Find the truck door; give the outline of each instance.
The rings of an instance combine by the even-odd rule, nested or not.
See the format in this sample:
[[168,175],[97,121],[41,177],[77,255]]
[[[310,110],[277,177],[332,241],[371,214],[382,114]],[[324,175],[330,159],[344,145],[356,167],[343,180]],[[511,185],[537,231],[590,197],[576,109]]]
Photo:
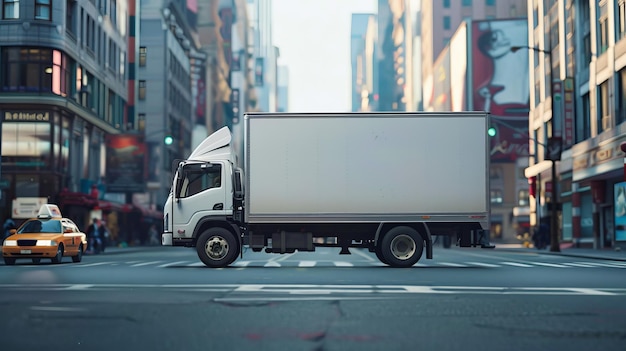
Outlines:
[[179,172],[175,190],[175,196],[176,200],[173,207],[173,223],[174,227],[173,233],[174,237],[192,237],[196,223],[203,217],[210,215],[220,215],[225,213],[225,204],[226,196],[225,185],[222,181],[223,177],[223,168],[221,164],[211,163],[187,163]]

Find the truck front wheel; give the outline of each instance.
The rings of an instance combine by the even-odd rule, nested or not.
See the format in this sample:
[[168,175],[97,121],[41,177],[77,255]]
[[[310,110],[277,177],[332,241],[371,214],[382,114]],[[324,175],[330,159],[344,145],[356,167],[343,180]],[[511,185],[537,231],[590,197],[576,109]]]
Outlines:
[[202,233],[198,239],[196,245],[197,253],[200,259],[206,266],[214,268],[226,267],[235,260],[238,254],[238,244],[235,236],[228,230],[221,228],[210,228]]
[[380,250],[385,261],[381,260],[382,262],[394,267],[404,268],[413,266],[420,258],[422,254],[424,246],[424,242],[422,238],[416,230],[407,226],[399,226],[391,229],[385,234],[380,244]]

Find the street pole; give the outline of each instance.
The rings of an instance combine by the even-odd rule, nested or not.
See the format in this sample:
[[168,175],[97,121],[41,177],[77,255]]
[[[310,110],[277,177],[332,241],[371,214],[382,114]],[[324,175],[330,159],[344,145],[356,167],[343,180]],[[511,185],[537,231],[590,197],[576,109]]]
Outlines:
[[[551,172],[552,190],[550,203],[551,207],[550,243],[550,252],[560,252],[560,245],[558,231],[557,229],[558,225],[557,214],[558,216],[557,201],[556,202],[557,194],[557,183],[556,160],[548,149],[548,153],[551,157]],[[545,49],[543,52],[548,55],[550,73],[549,77],[551,104],[551,122],[552,126],[550,134],[554,138],[555,128],[555,117],[554,82],[552,52],[552,41],[551,34],[549,31],[548,35],[548,39],[549,46],[547,52]]]
[[[556,160],[550,149],[550,146],[554,147],[549,141],[543,144],[544,149],[544,155],[549,155],[551,163],[551,176],[552,188],[550,198],[550,252],[560,252],[560,246],[558,230],[558,222],[557,218],[558,214],[557,201],[557,183]],[[554,93],[553,62],[552,57],[552,41],[550,33],[548,33],[548,50],[527,46],[513,46],[510,50],[515,52],[522,48],[526,48],[530,50],[543,53],[544,55],[548,55],[549,63],[549,95],[551,98],[551,122],[552,126],[549,139],[554,138],[555,127],[555,123],[554,106],[555,108]],[[561,151],[559,145],[559,155]]]

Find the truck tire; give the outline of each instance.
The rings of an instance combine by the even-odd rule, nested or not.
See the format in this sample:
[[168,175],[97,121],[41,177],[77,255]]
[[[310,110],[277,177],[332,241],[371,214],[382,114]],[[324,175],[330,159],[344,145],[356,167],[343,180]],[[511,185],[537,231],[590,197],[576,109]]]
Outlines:
[[211,228],[204,231],[197,240],[196,247],[198,256],[203,263],[208,267],[217,268],[226,267],[236,259],[239,249],[236,237],[229,231],[223,228]]
[[383,262],[393,267],[404,268],[413,266],[420,258],[422,254],[424,246],[424,240],[415,229],[407,226],[399,226],[393,228],[386,233],[381,241],[380,248],[382,255],[386,262]]

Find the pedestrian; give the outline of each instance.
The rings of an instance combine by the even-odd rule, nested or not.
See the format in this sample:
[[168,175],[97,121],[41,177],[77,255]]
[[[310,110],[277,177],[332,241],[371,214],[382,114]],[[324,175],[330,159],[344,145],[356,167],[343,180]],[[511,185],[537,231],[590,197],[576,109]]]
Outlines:
[[155,224],[151,224],[151,225],[148,232],[149,237],[149,241],[151,245],[159,245],[160,243],[160,241],[158,237],[158,232],[157,232]]
[[17,228],[15,223],[13,219],[10,217],[8,218],[7,218],[3,225],[3,234],[2,241],[12,234],[10,232],[10,231]]
[[93,218],[93,223],[89,226],[86,234],[88,239],[89,250],[97,254],[104,250],[103,244],[105,239],[105,233],[106,229],[102,224],[99,218]]
[[541,223],[538,228],[537,227],[533,235],[533,241],[535,248],[539,249],[540,250],[544,249],[549,243],[549,226],[545,223]]

